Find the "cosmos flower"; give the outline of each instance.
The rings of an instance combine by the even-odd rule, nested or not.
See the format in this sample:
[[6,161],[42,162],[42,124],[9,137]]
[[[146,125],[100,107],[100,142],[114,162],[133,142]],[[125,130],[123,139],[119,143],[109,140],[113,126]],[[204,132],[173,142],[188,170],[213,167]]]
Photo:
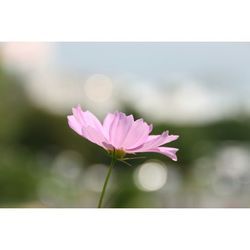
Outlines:
[[108,112],[102,124],[90,111],[83,111],[79,105],[72,109],[73,115],[67,116],[69,126],[77,133],[81,136],[105,149],[110,153],[114,153],[116,158],[122,158],[127,154],[132,154],[146,152],[153,152],[162,154],[170,158],[174,161],[177,161],[176,153],[179,149],[170,147],[161,146],[175,140],[180,136],[176,135],[169,135],[168,130],[159,135],[150,135],[153,127],[152,125],[148,125],[143,119],[134,120],[133,115],[127,115],[121,112],[109,113]]

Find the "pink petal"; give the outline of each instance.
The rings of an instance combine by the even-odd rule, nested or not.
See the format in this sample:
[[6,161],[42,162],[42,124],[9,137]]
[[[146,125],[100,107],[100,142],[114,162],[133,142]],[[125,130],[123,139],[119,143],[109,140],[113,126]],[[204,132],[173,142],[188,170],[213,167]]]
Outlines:
[[110,113],[105,117],[103,124],[103,132],[105,136],[111,145],[112,144],[115,148],[130,148],[138,146],[144,143],[148,137],[148,135],[152,130],[152,124],[150,126],[141,119],[135,121],[132,115],[127,116],[123,113],[119,112],[115,112],[114,114]]
[[140,150],[131,152],[131,153],[146,152],[153,152],[162,154],[170,158],[174,161],[178,161],[177,160],[176,152],[180,149],[168,147],[157,147],[159,148],[154,148],[150,149]]
[[152,149],[151,153],[152,152],[157,152],[162,154],[165,155],[170,158],[174,161],[178,161],[177,160],[176,152],[180,149],[168,147],[159,147],[156,149]]
[[91,113],[92,112],[86,111],[82,111],[81,107],[78,105],[77,107],[72,109],[73,114],[77,121],[84,127],[90,126],[99,130],[102,130],[102,126],[100,122],[96,117],[96,116]]
[[73,115],[69,115],[71,116],[67,116],[68,122],[69,127],[74,130],[74,131],[80,135],[82,135],[81,126],[80,124]]
[[103,132],[105,136],[108,139],[106,140],[110,140],[110,135],[109,133],[111,125],[115,117],[116,116],[112,113],[108,113],[105,118],[103,124]]
[[121,148],[126,137],[132,125],[134,120],[132,115],[128,116],[127,116],[123,113],[115,113],[115,116],[112,123],[111,122],[109,134],[110,136],[110,143],[116,148]]
[[98,130],[90,126],[83,128],[82,129],[82,134],[85,138],[94,143],[104,148],[105,149],[107,149],[107,146],[106,148],[105,143],[107,143],[107,142],[100,130]]
[[140,120],[136,120],[132,125],[123,143],[122,147],[125,149],[129,149],[137,147],[142,144],[147,140],[148,136],[152,129],[152,125],[148,125],[147,123],[142,120],[144,119],[138,119]]
[[107,141],[104,136],[103,132],[103,128],[100,122],[99,121],[91,112],[87,111],[82,111],[81,107],[78,105],[77,107],[72,109],[73,115],[69,116],[68,117],[68,123],[71,128],[80,135],[84,137],[90,141],[97,144],[106,149],[106,148],[103,143],[107,143]]
[[155,148],[178,139],[179,136],[177,135],[169,135],[167,130],[160,135],[150,135],[147,140],[142,147],[142,149]]

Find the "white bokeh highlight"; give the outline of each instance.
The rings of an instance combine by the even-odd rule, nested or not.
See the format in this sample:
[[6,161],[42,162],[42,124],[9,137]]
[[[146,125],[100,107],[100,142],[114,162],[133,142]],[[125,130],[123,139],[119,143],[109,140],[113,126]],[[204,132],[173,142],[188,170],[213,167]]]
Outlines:
[[101,74],[93,74],[95,75],[91,75],[86,81],[84,85],[84,91],[86,95],[91,101],[98,102],[104,102],[111,98],[113,89],[113,84],[111,78],[105,75]]
[[142,190],[147,192],[156,191],[160,189],[166,184],[167,180],[167,168],[163,163],[159,162],[150,161],[143,164],[135,171],[134,175],[134,179],[137,187]]

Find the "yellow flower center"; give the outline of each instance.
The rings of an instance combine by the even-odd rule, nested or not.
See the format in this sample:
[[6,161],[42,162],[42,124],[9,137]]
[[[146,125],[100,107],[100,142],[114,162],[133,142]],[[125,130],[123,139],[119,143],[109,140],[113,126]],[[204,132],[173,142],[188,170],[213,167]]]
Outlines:
[[108,150],[108,153],[113,157],[116,159],[123,159],[126,154],[126,152],[122,149],[114,149],[112,150]]

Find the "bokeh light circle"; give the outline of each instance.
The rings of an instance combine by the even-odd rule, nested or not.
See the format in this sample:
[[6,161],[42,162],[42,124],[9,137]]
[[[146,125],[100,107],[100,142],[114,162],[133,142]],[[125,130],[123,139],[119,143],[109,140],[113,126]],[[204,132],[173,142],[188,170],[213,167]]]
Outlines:
[[167,168],[162,162],[154,161],[150,161],[143,164],[135,171],[134,178],[136,184],[139,189],[150,192],[152,191],[156,191],[160,189],[166,184],[167,180]]
[[98,102],[104,102],[108,100],[112,95],[113,89],[113,84],[111,78],[105,75],[101,74],[94,74],[87,79],[84,85],[84,91],[86,95],[91,101]]

